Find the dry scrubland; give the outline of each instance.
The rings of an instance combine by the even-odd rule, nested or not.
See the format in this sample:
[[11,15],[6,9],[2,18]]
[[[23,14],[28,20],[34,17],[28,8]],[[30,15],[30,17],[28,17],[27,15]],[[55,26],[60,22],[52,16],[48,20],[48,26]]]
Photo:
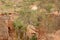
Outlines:
[[0,40],[60,40],[60,0],[0,0]]

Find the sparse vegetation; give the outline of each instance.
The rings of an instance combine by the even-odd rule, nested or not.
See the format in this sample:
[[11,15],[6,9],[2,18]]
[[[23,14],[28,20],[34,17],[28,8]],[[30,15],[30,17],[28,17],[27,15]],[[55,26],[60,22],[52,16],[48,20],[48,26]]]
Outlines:
[[[17,34],[18,40],[30,40],[31,39],[31,40],[40,40],[40,39],[38,39],[38,37],[36,39],[34,38],[35,36],[34,37],[32,36],[32,38],[29,38],[28,35],[26,33],[27,32],[27,27],[28,27],[28,25],[33,25],[34,26],[34,28],[37,28],[34,30],[35,31],[37,36],[39,35],[39,37],[42,35],[42,36],[45,35],[45,33],[51,33],[57,30],[60,29],[60,25],[59,24],[60,24],[59,20],[60,20],[60,6],[59,6],[60,5],[60,0],[0,0],[0,12],[1,14],[6,14],[8,17],[9,15],[7,15],[7,14],[12,13],[12,14],[15,13],[15,14],[18,14],[18,18],[17,18],[13,22],[14,23],[14,27]],[[36,6],[34,7],[34,5]],[[56,13],[55,11],[57,11]],[[57,14],[59,14],[57,15]],[[44,34],[42,35],[42,34]]]

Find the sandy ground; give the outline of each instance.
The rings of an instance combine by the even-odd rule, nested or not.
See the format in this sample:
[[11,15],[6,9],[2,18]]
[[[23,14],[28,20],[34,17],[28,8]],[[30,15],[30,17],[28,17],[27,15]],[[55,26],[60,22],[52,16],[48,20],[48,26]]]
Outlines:
[[60,40],[60,30],[58,30],[54,33],[48,34],[47,36],[48,40]]

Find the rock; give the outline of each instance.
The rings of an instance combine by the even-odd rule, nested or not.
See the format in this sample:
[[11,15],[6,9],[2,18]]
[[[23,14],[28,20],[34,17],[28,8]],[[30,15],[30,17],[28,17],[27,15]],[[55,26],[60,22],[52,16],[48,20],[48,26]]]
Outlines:
[[54,40],[60,40],[60,30],[57,30],[55,34]]
[[39,8],[35,5],[31,5],[30,8],[31,6],[31,10],[37,10]]

